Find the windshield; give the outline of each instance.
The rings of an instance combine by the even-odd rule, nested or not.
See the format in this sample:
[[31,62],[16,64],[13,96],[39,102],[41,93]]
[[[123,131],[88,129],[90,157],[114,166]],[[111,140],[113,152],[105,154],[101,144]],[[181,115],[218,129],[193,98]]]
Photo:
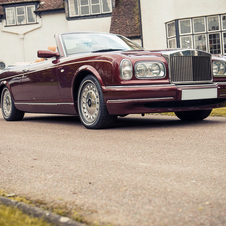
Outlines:
[[110,34],[85,33],[71,33],[67,34],[62,34],[62,39],[64,47],[65,50],[67,55],[70,55],[78,53],[91,52],[96,52],[113,51],[124,50],[122,51],[131,50],[142,50],[142,47],[128,39],[122,36]]

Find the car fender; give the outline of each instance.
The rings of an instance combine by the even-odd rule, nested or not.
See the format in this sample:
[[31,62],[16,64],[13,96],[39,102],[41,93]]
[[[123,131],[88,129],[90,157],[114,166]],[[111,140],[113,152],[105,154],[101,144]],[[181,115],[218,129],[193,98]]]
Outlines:
[[79,75],[83,74],[83,79],[87,74],[88,73],[83,73],[86,72],[91,72],[89,73],[88,74],[93,74],[98,80],[101,86],[104,86],[103,80],[102,79],[98,72],[95,68],[90,65],[84,65],[80,67],[80,69],[79,67],[75,73],[72,83],[74,87],[74,85]]

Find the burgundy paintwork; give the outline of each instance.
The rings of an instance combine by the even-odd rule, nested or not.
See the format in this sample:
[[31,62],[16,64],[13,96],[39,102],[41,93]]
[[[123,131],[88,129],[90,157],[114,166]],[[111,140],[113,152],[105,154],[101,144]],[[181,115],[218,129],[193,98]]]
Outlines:
[[[163,56],[162,51],[146,51],[142,50],[136,51],[127,51],[87,53],[66,56],[64,50],[61,40],[61,34],[57,34],[55,37],[58,49],[57,53],[46,50],[38,51],[38,56],[42,58],[51,58],[51,59],[36,63],[9,68],[4,71],[0,74],[0,92],[4,86],[7,86],[10,90],[17,109],[26,112],[49,113],[62,113],[75,115],[78,114],[77,105],[77,95],[80,83],[85,76],[91,74],[97,78],[102,88],[104,98],[109,114],[122,115],[127,114],[174,111],[179,111],[205,109],[210,109],[225,106],[226,96],[226,78],[214,78],[213,83],[218,89],[218,101],[198,106],[175,106],[171,103],[181,100],[181,89],[192,89],[213,87],[213,84],[184,85],[185,86],[170,85],[167,59]],[[120,78],[120,64],[123,59],[129,59],[134,66],[137,61],[144,61],[149,60],[162,62],[166,68],[166,76],[162,79],[137,79],[134,75],[131,80],[125,81]],[[158,102],[170,102],[162,107],[158,107]],[[213,59],[219,59],[225,61],[224,59],[214,55]],[[118,99],[123,100],[127,99],[128,101],[117,102]],[[152,104],[151,108],[144,104]]]

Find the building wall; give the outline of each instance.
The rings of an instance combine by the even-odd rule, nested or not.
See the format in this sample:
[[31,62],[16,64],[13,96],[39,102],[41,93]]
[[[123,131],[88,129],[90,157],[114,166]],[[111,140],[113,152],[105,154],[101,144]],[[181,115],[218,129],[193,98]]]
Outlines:
[[0,25],[0,62],[4,62],[6,66],[13,64],[16,62],[34,62],[37,58],[37,50],[46,49],[50,45],[55,45],[54,34],[62,32],[75,31],[90,31],[109,32],[111,19],[110,17],[98,18],[93,19],[75,20],[67,21],[64,13],[56,13],[54,14],[45,14],[40,17],[37,16],[38,24],[32,25],[17,26],[5,27],[5,20]]
[[179,0],[140,0],[141,10],[142,25],[143,35],[143,41],[145,49],[164,49],[167,47],[166,40],[166,32],[165,23],[172,20],[190,17],[202,16],[216,14],[222,14],[226,13],[226,1],[224,0]]

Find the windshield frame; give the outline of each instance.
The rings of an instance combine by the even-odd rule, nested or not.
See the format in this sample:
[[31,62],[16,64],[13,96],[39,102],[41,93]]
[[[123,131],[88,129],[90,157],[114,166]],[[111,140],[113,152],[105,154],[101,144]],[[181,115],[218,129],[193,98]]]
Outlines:
[[[141,46],[129,39],[123,36],[110,33],[106,33],[88,32],[72,32],[68,33],[62,33],[60,36],[61,43],[63,48],[64,55],[66,56],[70,56],[75,54],[96,53],[100,52],[121,51],[142,50],[144,50]],[[90,47],[91,48],[85,48],[80,51],[73,49],[68,48],[70,43],[66,43],[66,40],[69,40],[71,37],[71,40],[76,40],[80,41],[82,36],[92,39],[93,38],[94,39],[98,37],[102,39],[106,38],[106,41],[108,41],[108,45],[106,44],[104,45],[95,45],[101,48],[94,49]],[[109,44],[109,40],[115,41],[116,42],[112,42],[118,46],[114,48],[110,45]],[[73,39],[73,36],[78,36],[76,35],[80,36],[80,39]],[[104,43],[96,39],[96,41],[98,44],[102,44]],[[80,43],[78,41],[78,44],[84,44],[86,42]],[[90,43],[93,44],[97,44],[93,42],[92,42]],[[74,43],[72,44],[76,46],[77,44],[76,45]],[[68,39],[65,38],[67,37]]]

